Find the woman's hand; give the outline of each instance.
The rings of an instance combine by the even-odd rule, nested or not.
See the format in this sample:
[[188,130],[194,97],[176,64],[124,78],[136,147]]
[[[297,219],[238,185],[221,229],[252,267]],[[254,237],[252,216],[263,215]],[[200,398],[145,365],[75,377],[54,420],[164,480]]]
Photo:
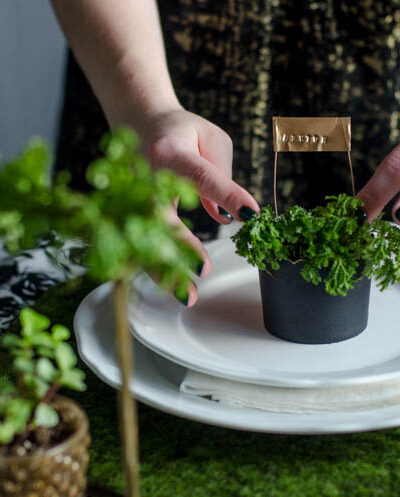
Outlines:
[[[139,1],[135,0],[86,0],[82,2],[70,2],[66,10],[64,0],[52,0],[55,11],[77,59],[84,71],[101,105],[111,127],[124,124],[132,127],[141,137],[145,152],[155,167],[168,168],[193,180],[199,191],[203,205],[209,214],[220,223],[228,223],[232,220],[219,212],[218,206],[224,209],[238,220],[247,218],[260,209],[252,196],[231,179],[232,155],[232,143],[227,134],[206,120],[182,109],[175,94],[168,70],[156,0]],[[175,209],[171,216],[171,222],[179,224],[183,238],[195,248],[204,261],[201,276],[205,276],[210,270],[210,260],[201,242],[179,221]],[[193,284],[186,304],[190,306],[196,301],[197,293]]]
[[[229,224],[233,218],[244,221],[260,210],[256,201],[249,193],[232,180],[232,142],[229,136],[221,129],[207,120],[200,117],[181,108],[172,110],[154,115],[147,120],[140,130],[143,150],[153,165],[158,168],[167,168],[182,176],[190,178],[195,184],[200,195],[202,204],[211,217],[221,224]],[[210,258],[201,242],[179,219],[175,206],[169,214],[170,222],[179,227],[183,239],[193,246],[205,264],[199,266],[197,272],[199,276],[204,277],[210,272],[211,266]],[[189,291],[188,299],[184,303],[189,306],[193,305],[197,299],[197,288],[193,284]]]
[[[364,202],[367,215],[367,221],[371,221],[378,216],[387,203],[400,191],[400,145],[398,145],[386,156],[379,166],[370,180],[357,195]],[[392,216],[396,223],[400,225],[400,197],[394,204],[392,210]]]
[[147,121],[142,134],[142,141],[144,152],[155,167],[168,168],[180,175],[190,178],[196,185],[204,207],[211,217],[221,224],[227,224],[232,220],[226,215],[220,213],[219,206],[237,220],[246,220],[252,213],[246,209],[259,212],[259,206],[253,197],[245,190],[232,180],[232,142],[229,136],[222,129],[201,117],[183,109],[177,109],[165,113],[157,114]]

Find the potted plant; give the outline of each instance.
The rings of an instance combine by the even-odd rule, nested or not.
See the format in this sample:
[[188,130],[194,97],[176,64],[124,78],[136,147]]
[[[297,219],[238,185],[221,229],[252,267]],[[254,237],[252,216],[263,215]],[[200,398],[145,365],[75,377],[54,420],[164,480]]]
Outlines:
[[156,276],[160,285],[184,300],[191,282],[191,270],[199,264],[199,257],[195,251],[180,239],[179,229],[167,223],[166,214],[178,197],[183,208],[192,208],[197,204],[198,198],[191,183],[167,170],[153,171],[139,151],[139,143],[136,135],[126,128],[120,128],[112,132],[101,141],[103,156],[88,167],[87,178],[92,187],[91,191],[84,193],[72,190],[68,185],[69,175],[61,172],[52,183],[49,152],[42,140],[34,139],[18,159],[5,166],[0,172],[0,232],[9,251],[15,253],[22,249],[33,247],[41,236],[55,233],[64,238],[79,238],[86,246],[83,262],[91,276],[101,282],[113,280],[115,284],[115,316],[116,346],[121,369],[122,385],[120,406],[121,432],[126,473],[127,497],[140,496],[139,481],[137,422],[135,404],[129,389],[133,367],[132,342],[127,320],[127,304],[130,282],[134,273],[142,269]]
[[60,387],[81,391],[85,390],[84,373],[76,367],[77,359],[70,345],[66,342],[70,335],[69,330],[61,325],[50,326],[49,319],[26,307],[20,312],[21,335],[9,333],[2,337],[0,345],[12,355],[12,376],[0,379],[0,495],[4,497],[34,495],[40,497],[52,496],[57,497],[84,497],[86,487],[86,470],[89,458],[88,452],[89,440],[88,420],[83,410],[71,400],[56,395]]
[[308,210],[294,205],[277,217],[271,206],[267,206],[245,223],[233,237],[239,255],[246,257],[249,263],[258,266],[265,328],[272,334],[287,341],[312,344],[336,342],[354,337],[363,331],[367,325],[370,287],[370,280],[373,276],[381,290],[400,280],[400,230],[386,222],[380,216],[370,223],[359,222],[362,212],[362,201],[356,197],[342,195],[326,197],[328,204]]

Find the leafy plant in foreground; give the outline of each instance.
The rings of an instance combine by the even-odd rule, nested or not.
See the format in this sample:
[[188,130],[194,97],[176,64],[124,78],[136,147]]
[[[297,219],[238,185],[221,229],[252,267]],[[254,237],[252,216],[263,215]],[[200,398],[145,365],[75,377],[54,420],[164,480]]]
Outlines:
[[59,325],[53,325],[49,331],[50,322],[47,317],[39,314],[29,308],[25,308],[20,312],[21,335],[7,333],[0,341],[1,348],[7,350],[13,357],[13,369],[14,381],[7,379],[0,379],[0,444],[10,444],[18,434],[20,442],[28,438],[33,431],[40,427],[51,428],[59,424],[59,415],[51,405],[52,400],[59,389],[63,387],[79,391],[85,390],[84,373],[76,367],[77,359],[71,347],[66,341],[70,336],[70,332],[66,327]]
[[262,208],[260,215],[255,216],[245,223],[242,227],[232,238],[236,244],[238,254],[247,258],[248,262],[263,271],[278,270],[282,261],[302,262],[301,274],[304,279],[314,284],[324,282],[327,294],[345,296],[358,280],[365,276],[375,278],[381,290],[400,280],[400,230],[386,222],[380,216],[370,223],[360,223],[358,218],[363,202],[355,196],[342,195],[326,197],[327,204],[308,210],[298,206],[293,206],[277,217],[270,205]]
[[22,249],[33,247],[41,237],[57,233],[63,238],[79,238],[86,246],[84,261],[90,275],[100,281],[114,280],[114,297],[116,346],[121,372],[122,383],[120,408],[122,428],[121,432],[127,481],[127,496],[140,497],[139,482],[137,422],[135,405],[129,389],[132,375],[132,339],[127,321],[128,288],[134,272],[141,269],[157,277],[159,284],[167,290],[173,290],[177,298],[186,298],[191,279],[191,272],[199,262],[199,255],[181,239],[178,227],[167,223],[167,212],[178,198],[183,208],[190,209],[197,205],[198,199],[193,185],[186,179],[177,177],[169,170],[153,171],[139,150],[138,137],[125,127],[112,132],[103,139],[101,145],[104,156],[88,166],[87,179],[93,189],[86,193],[75,191],[68,186],[69,175],[64,173],[58,175],[54,183],[50,179],[50,155],[45,144],[40,139],[33,140],[19,158],[0,169],[0,236],[4,237],[8,251],[15,253]]
[[[12,254],[35,246],[39,238],[56,232],[63,237],[78,238],[88,243],[84,263],[92,277],[100,281],[116,280],[130,275],[139,268],[159,276],[161,287],[176,289],[178,293],[184,293],[190,281],[189,269],[196,267],[200,257],[180,239],[177,228],[166,223],[166,211],[178,197],[183,208],[189,209],[197,206],[198,198],[194,188],[188,180],[176,177],[170,170],[152,171],[149,164],[139,151],[138,138],[128,129],[120,128],[105,136],[101,143],[103,156],[88,167],[87,178],[93,189],[86,194],[68,188],[69,174],[60,173],[55,182],[51,182],[51,156],[45,143],[40,139],[33,139],[18,158],[7,164],[0,171],[0,235],[5,239],[6,247]],[[53,236],[53,240],[58,240],[61,247],[62,238]]]

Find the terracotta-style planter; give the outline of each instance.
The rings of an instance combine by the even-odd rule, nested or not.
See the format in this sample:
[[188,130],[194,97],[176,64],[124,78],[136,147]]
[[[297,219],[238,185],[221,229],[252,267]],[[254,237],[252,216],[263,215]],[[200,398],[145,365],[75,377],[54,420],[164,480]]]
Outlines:
[[259,271],[259,275],[265,328],[273,335],[287,341],[308,344],[325,344],[337,342],[353,338],[359,334],[366,328],[368,321],[368,316],[370,289],[371,281],[364,277],[356,283],[354,289],[350,290],[346,296],[333,296],[326,293],[323,283],[316,285],[305,281],[300,275],[301,267],[301,262],[294,264],[290,262],[283,262],[278,271],[273,271],[269,274],[264,271]]
[[68,399],[61,397],[57,397],[53,404],[59,413],[64,424],[71,428],[72,435],[64,441],[50,449],[38,450],[29,455],[21,456],[0,456],[0,497],[84,497],[86,493],[86,472],[89,459],[88,450],[90,442],[88,419],[84,411],[75,403]]

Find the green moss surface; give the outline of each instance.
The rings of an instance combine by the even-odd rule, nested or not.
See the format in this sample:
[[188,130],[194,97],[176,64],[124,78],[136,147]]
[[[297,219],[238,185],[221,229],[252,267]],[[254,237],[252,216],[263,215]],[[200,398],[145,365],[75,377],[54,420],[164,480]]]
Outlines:
[[[388,497],[400,495],[400,429],[350,435],[330,436],[292,436],[257,434],[227,430],[180,419],[139,404],[141,473],[143,497],[315,497]],[[101,382],[81,364],[87,373],[88,391],[72,395],[86,410],[90,418],[92,440],[89,478],[91,482],[114,490],[122,494],[123,482],[115,391]],[[85,278],[79,287],[62,285],[49,290],[36,305],[37,310],[50,316],[53,321],[72,327],[73,315],[80,301],[95,285]],[[6,369],[0,356],[0,374]]]

